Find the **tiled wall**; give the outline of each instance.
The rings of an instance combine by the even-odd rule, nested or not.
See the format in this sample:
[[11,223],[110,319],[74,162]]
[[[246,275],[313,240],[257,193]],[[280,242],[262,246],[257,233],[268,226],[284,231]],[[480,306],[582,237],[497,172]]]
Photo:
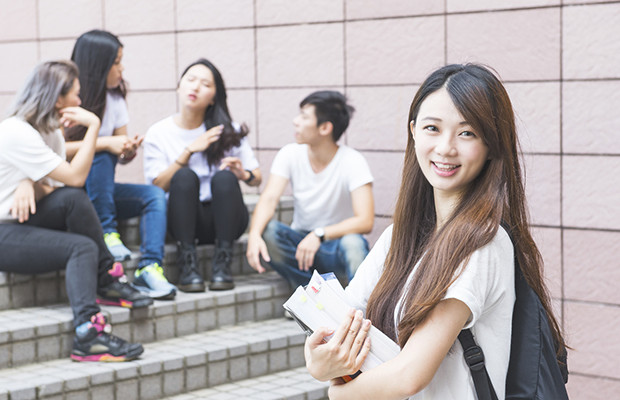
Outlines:
[[[556,0],[229,0],[0,0],[0,107],[4,109],[30,69],[40,60],[69,57],[75,38],[87,29],[104,28],[119,35],[125,46],[125,75],[131,86],[129,101],[132,134],[143,134],[150,124],[176,111],[175,85],[185,65],[202,55],[212,60],[222,71],[229,89],[230,106],[235,120],[249,123],[252,141],[266,174],[277,149],[292,140],[292,121],[302,97],[318,88],[331,88],[345,91],[358,111],[343,141],[364,152],[375,176],[376,227],[371,237],[373,241],[389,222],[397,192],[405,142],[408,105],[418,85],[432,69],[449,62],[480,61],[495,67],[505,82],[516,108],[527,168],[527,189],[535,234],[547,264],[546,273],[571,343],[569,388],[573,399],[611,399],[620,392],[620,206],[620,93],[620,1]],[[122,180],[142,181],[140,159],[118,171]]]

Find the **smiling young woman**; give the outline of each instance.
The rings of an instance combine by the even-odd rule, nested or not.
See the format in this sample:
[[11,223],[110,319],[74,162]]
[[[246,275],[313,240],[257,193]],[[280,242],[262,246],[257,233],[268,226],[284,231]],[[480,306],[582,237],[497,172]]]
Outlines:
[[[557,344],[565,344],[553,312],[542,276],[542,259],[529,231],[513,110],[505,89],[499,80],[488,68],[474,64],[444,66],[432,73],[423,83],[413,99],[407,123],[409,134],[399,194],[394,215],[394,224],[385,230],[345,291],[351,298],[364,306],[367,317],[374,325],[400,344],[402,349],[397,357],[360,375],[349,383],[333,380],[329,393],[331,399],[398,399],[475,400],[476,396],[457,336],[462,329],[471,329],[478,343],[484,350],[487,369],[499,399],[503,399],[510,352],[512,311],[515,299],[514,261],[516,257],[528,283],[536,292],[546,309]],[[320,328],[306,342],[306,363],[312,375],[319,379],[331,379],[356,372],[368,353],[370,345],[366,339],[369,326],[360,313],[351,314],[334,333]],[[499,224],[504,221],[514,236],[514,245],[507,233]],[[324,344],[323,338],[333,333],[334,337]]]

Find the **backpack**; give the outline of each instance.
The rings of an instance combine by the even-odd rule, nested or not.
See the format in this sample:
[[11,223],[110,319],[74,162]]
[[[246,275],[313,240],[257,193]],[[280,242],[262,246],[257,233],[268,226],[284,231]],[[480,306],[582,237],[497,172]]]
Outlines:
[[[510,359],[506,382],[506,400],[569,400],[565,385],[568,380],[567,357],[566,349],[562,347],[558,353],[558,345],[554,340],[546,312],[537,294],[527,283],[515,256],[515,291],[516,299],[513,311]],[[491,382],[484,364],[484,355],[482,349],[476,344],[470,329],[460,331],[459,338],[464,351],[464,358],[470,369],[477,395],[478,400],[497,400],[497,396]],[[507,227],[503,225],[512,241],[512,237]]]

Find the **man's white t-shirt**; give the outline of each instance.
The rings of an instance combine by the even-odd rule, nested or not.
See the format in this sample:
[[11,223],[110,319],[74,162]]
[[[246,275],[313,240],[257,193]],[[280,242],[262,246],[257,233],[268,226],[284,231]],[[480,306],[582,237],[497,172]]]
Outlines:
[[[455,298],[466,304],[473,314],[464,329],[471,328],[477,343],[484,351],[486,367],[499,400],[505,398],[505,381],[509,363],[513,307],[515,302],[513,245],[506,231],[500,226],[495,237],[490,243],[474,252],[463,272],[449,288],[444,298]],[[462,347],[457,340],[442,362],[431,382],[423,391],[410,398],[416,400],[475,400],[476,396],[471,373],[464,360]],[[392,225],[383,233],[357,271],[355,276],[345,290],[350,297],[365,308],[369,298],[382,273],[386,256],[391,245]],[[395,311],[395,326],[398,325],[400,308],[405,296],[401,296]],[[407,279],[410,283],[418,264]]]
[[288,144],[278,152],[272,164],[271,173],[288,179],[292,186],[294,201],[294,213],[291,227],[296,230],[309,231],[315,228],[331,225],[354,216],[351,196],[351,192],[360,187],[373,181],[372,175],[365,159],[359,152],[345,145],[340,145],[334,157],[325,169],[318,173],[313,172],[308,155],[308,146],[304,144]]
[[115,130],[128,124],[129,122],[129,117],[127,108],[127,104],[124,98],[119,94],[108,91],[106,95],[106,105],[100,127],[98,136],[112,136]]
[[[206,131],[204,124],[198,128],[190,130],[179,127],[170,116],[156,123],[149,128],[144,139],[144,172],[146,183],[151,185],[157,176],[175,162],[187,146]],[[192,155],[189,161],[189,166],[197,175],[200,180],[200,201],[210,201],[212,197],[210,183],[212,178],[219,170],[219,164],[211,168],[203,151]],[[225,153],[224,157],[236,157],[240,159],[244,169],[253,170],[258,168],[259,164],[246,138],[243,138],[239,147],[233,147]],[[239,125],[233,124],[233,128],[237,129]]]
[[59,130],[49,133],[41,134],[28,123],[22,119],[14,116],[0,122],[0,221],[13,220],[9,211],[13,203],[13,198],[15,191],[22,180],[28,178],[36,182],[41,180],[45,184],[56,187],[64,186],[63,184],[45,177],[63,162],[66,158],[64,137]]

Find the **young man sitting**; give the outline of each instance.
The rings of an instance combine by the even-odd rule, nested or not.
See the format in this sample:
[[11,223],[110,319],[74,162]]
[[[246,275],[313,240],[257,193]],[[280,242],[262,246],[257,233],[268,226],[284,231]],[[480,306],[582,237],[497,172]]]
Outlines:
[[[319,91],[309,95],[300,104],[300,113],[294,120],[296,143],[284,146],[277,154],[272,164],[270,177],[254,211],[250,227],[247,251],[248,263],[260,273],[265,271],[260,261],[260,257],[290,282],[293,288],[307,284],[315,268],[319,273],[334,272],[343,285],[350,280],[368,252],[368,244],[362,235],[371,231],[374,220],[374,203],[372,191],[372,176],[365,158],[353,148],[336,144],[348,126],[353,109],[341,93],[333,91]],[[290,227],[272,219],[281,196],[290,181],[293,190],[294,204],[293,222]]]

